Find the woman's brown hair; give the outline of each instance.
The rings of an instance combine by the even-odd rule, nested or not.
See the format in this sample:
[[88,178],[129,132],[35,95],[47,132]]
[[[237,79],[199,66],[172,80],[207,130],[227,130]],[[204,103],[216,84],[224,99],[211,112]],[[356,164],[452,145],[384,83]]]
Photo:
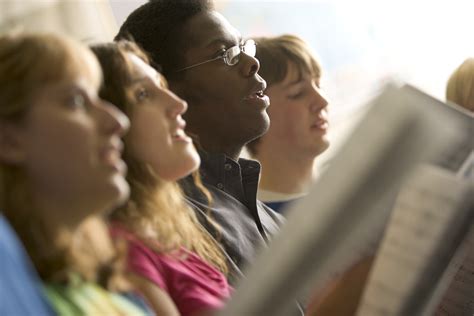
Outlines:
[[[129,169],[127,179],[131,188],[131,194],[130,199],[126,205],[114,211],[111,216],[112,220],[117,220],[122,224],[129,228],[151,247],[157,251],[168,253],[181,247],[195,252],[202,258],[226,274],[227,270],[226,260],[220,247],[217,243],[198,221],[194,212],[186,203],[182,192],[177,183],[162,180],[152,169],[149,165],[137,161],[127,150],[127,137],[125,137],[124,159]],[[100,96],[115,105],[131,118],[134,105],[133,101],[127,96],[126,89],[130,84],[132,66],[126,54],[133,53],[149,64],[149,60],[144,52],[133,42],[123,40],[119,42],[93,46],[92,50],[96,55],[102,67],[104,75],[104,83],[101,89]],[[195,173],[194,178],[197,185],[210,201],[210,195],[199,180],[199,176]]]
[[[0,160],[0,209],[12,225],[22,241],[40,277],[46,282],[57,281],[66,281],[71,272],[79,275],[89,281],[104,281],[103,285],[109,284],[110,276],[117,276],[113,268],[116,256],[116,252],[110,241],[106,228],[98,216],[92,216],[86,221],[82,222],[77,230],[73,231],[61,226],[60,232],[53,232],[50,224],[52,220],[36,208],[31,198],[32,192],[28,184],[28,175],[22,167]],[[35,93],[45,85],[57,83],[82,69],[86,59],[96,60],[90,51],[85,47],[69,39],[55,35],[45,34],[17,34],[0,35],[0,124],[20,124],[34,102]],[[99,67],[96,63],[93,71],[97,80],[101,80]],[[124,286],[124,281],[118,281]]]

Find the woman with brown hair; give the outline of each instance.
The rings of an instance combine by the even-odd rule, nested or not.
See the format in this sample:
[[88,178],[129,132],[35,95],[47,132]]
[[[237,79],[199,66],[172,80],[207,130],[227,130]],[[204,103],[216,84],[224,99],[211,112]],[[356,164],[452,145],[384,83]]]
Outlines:
[[101,213],[123,203],[128,196],[129,188],[124,177],[126,167],[121,158],[122,144],[120,138],[128,128],[129,120],[111,105],[99,99],[98,92],[101,81],[101,71],[96,59],[87,48],[71,40],[55,35],[12,34],[0,36],[0,208],[20,238],[44,284],[46,295],[57,313],[63,315],[143,315],[143,311],[128,300],[112,291],[126,291],[130,289],[121,274],[116,251],[100,218]]
[[123,41],[92,47],[102,66],[105,80],[100,95],[117,106],[131,119],[131,131],[124,139],[125,147],[124,158],[129,168],[127,178],[131,187],[131,199],[123,206],[112,213],[112,231],[116,237],[127,237],[129,249],[129,267],[134,281],[159,315],[199,315],[219,309],[230,295],[231,289],[226,280],[227,266],[223,252],[216,242],[199,223],[194,212],[188,206],[176,181],[190,174],[198,168],[200,160],[192,141],[184,132],[185,122],[181,117],[188,105],[167,89],[166,79],[148,64],[148,58],[132,42]]

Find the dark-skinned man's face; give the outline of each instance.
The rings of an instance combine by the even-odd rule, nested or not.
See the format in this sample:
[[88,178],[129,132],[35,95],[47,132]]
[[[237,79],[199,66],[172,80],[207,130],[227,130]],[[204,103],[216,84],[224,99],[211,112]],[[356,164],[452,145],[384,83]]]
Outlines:
[[[268,130],[269,120],[266,110],[269,104],[268,97],[262,93],[266,86],[265,82],[257,73],[260,63],[253,57],[241,53],[239,62],[233,66],[229,66],[221,59],[185,70],[182,78],[176,82],[172,82],[170,87],[189,103],[189,109],[185,117],[188,123],[188,130],[196,134],[204,141],[204,145],[212,143],[212,148],[238,145],[242,146]],[[188,21],[184,29],[187,49],[184,53],[184,67],[202,62],[216,57],[222,54],[226,49],[243,43],[241,36],[237,30],[230,25],[228,21],[217,12],[204,12],[195,16]]]

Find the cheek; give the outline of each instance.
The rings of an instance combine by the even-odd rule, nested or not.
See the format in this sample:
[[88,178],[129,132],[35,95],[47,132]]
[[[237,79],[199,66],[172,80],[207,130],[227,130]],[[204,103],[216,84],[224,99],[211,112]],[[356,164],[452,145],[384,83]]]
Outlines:
[[231,75],[234,70],[229,68],[229,72],[223,73],[223,71],[218,72],[216,71],[212,74],[206,74],[206,80],[203,80],[201,72],[198,76],[192,78],[187,85],[188,89],[186,95],[191,100],[196,102],[205,104],[208,103],[223,103],[225,104],[234,99],[238,100],[240,95],[243,99],[242,85]]
[[306,120],[300,104],[288,103],[283,104],[276,104],[273,108],[269,113],[271,121],[271,125],[270,129],[272,129],[279,134],[279,137],[287,137],[292,135],[298,130],[302,128],[302,125],[307,125]]
[[159,164],[155,170],[157,173],[159,175],[166,180],[171,181],[176,181],[188,175],[199,167],[200,160],[198,155],[193,146],[187,146],[183,144],[176,144],[166,149],[169,150],[162,153],[163,158],[161,159]]
[[98,139],[94,128],[89,124],[81,124],[77,122],[58,122],[50,121],[43,124],[38,124],[33,128],[28,149],[27,163],[33,175],[39,177],[46,176],[52,181],[74,181],[74,178],[79,178],[84,174],[90,172],[99,159]]
[[162,116],[153,111],[144,111],[134,117],[131,122],[131,127],[127,137],[127,143],[134,158],[142,162],[150,164],[155,168],[164,157],[169,150],[170,144],[170,136],[167,122],[163,118]]

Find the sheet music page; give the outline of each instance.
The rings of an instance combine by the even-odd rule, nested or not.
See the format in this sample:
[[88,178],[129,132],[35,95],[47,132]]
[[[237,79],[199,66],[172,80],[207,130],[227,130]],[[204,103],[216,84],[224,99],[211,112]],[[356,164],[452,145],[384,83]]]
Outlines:
[[[437,305],[435,315],[440,316],[457,315],[462,316],[467,315],[471,316],[474,315],[474,223],[471,227],[469,235],[463,243],[462,247],[453,259],[446,274],[447,286],[441,289],[441,303]],[[469,156],[459,169],[457,176],[468,180],[469,181],[474,181],[474,151],[471,151]]]
[[466,200],[470,199],[471,204],[474,195],[472,183],[458,178],[451,172],[432,166],[424,166],[417,169],[409,180],[401,189],[392,214],[386,234],[383,240],[372,270],[357,314],[361,316],[380,315],[406,315],[419,314],[422,307],[431,297],[432,291],[462,240],[467,236],[472,218],[471,208],[466,207]]
[[441,302],[438,306],[435,313],[436,316],[446,316],[450,315],[463,316],[470,316],[474,315],[474,226],[472,226],[468,238],[464,241],[462,249],[453,260],[450,265],[447,275],[447,279],[451,281],[445,290]]

